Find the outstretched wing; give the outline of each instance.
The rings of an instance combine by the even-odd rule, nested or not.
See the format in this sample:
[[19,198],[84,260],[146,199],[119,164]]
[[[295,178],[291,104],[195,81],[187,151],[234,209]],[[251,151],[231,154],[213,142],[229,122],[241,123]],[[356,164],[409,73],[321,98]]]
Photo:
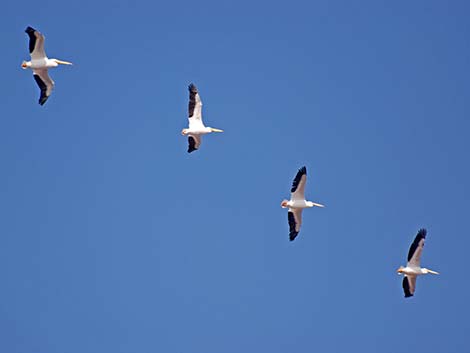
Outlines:
[[415,292],[416,284],[416,276],[412,276],[406,275],[403,277],[403,281],[402,283],[405,296],[405,298],[413,296]]
[[426,229],[420,229],[417,234],[413,242],[410,247],[408,255],[408,262],[407,266],[412,267],[420,267],[420,265],[421,255],[423,250],[425,238],[427,233]]
[[304,200],[305,200],[305,193],[304,195],[306,181],[307,173],[306,166],[302,166],[298,171],[293,181],[291,189],[291,199]]
[[202,120],[202,102],[196,86],[192,83],[188,86],[189,94],[188,114],[189,126],[190,129],[199,129],[204,127]]
[[296,238],[300,230],[301,225],[302,221],[302,209],[291,209],[291,207],[288,211],[289,236],[289,240],[292,241]]
[[32,60],[37,60],[46,58],[46,54],[44,49],[44,45],[45,37],[39,32],[33,28],[28,26],[25,31],[28,34],[29,38],[29,50]]
[[54,86],[54,81],[49,77],[47,69],[35,69],[33,72],[33,76],[36,82],[40,89],[40,93],[39,104],[42,105],[45,103],[51,94]]
[[188,138],[188,148],[187,152],[190,153],[198,149],[199,149],[201,142],[201,136],[199,135],[189,135]]

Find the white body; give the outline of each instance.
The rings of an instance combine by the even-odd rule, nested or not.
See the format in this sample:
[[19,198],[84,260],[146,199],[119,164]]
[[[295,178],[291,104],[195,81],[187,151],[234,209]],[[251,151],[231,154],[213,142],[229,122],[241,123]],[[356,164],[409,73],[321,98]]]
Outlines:
[[322,207],[324,206],[322,205],[308,201],[304,199],[292,199],[288,201],[287,200],[287,204],[281,205],[282,208],[299,209],[310,208],[315,206]]
[[21,67],[24,69],[32,69],[35,80],[41,90],[41,96],[40,94],[39,104],[43,105],[51,94],[55,84],[48,74],[48,69],[57,67],[59,64],[70,65],[72,64],[69,62],[63,61],[56,59],[49,59],[46,54],[44,48],[45,37],[39,32],[30,27],[28,27],[25,32],[30,36],[30,49],[31,61],[23,61]]
[[[189,128],[185,130],[184,134],[187,135],[203,135],[208,134],[212,132],[211,128],[207,127],[205,127],[201,120],[188,119],[189,121]],[[200,124],[197,123],[199,122]]]
[[323,205],[309,201],[305,200],[306,170],[305,166],[299,169],[299,170],[293,182],[291,190],[291,196],[290,200],[284,200],[280,203],[282,208],[288,208],[289,237],[292,242],[299,233],[302,221],[302,210],[305,208],[320,207],[324,207]]
[[398,274],[404,274],[403,283],[403,287],[405,295],[405,298],[413,296],[415,292],[416,288],[416,281],[417,277],[421,275],[432,274],[438,274],[438,272],[425,268],[420,266],[421,256],[423,251],[425,239],[427,233],[426,229],[420,229],[413,242],[410,247],[408,254],[408,259],[406,267],[401,266],[397,271]]
[[199,149],[201,142],[201,136],[214,132],[223,132],[223,130],[213,128],[205,126],[202,119],[202,102],[199,94],[195,85],[191,83],[188,88],[190,93],[190,100],[188,110],[189,115],[188,119],[189,127],[182,130],[182,136],[188,136],[189,147],[188,150],[189,153]]
[[26,68],[30,68],[34,70],[39,69],[44,69],[53,68],[59,66],[57,59],[50,59],[46,57],[38,59],[37,59],[29,61],[30,62],[25,62],[26,66]]
[[435,271],[431,271],[425,268],[417,267],[413,267],[407,266],[401,268],[400,273],[405,274],[403,275],[414,276],[424,275],[427,274],[432,273]]

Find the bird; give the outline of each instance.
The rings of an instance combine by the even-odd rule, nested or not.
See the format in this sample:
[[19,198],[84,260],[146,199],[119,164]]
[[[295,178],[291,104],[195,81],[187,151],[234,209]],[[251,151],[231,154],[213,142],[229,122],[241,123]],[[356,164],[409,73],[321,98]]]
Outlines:
[[203,123],[202,118],[202,102],[199,95],[197,87],[192,83],[188,87],[189,93],[188,116],[189,128],[181,130],[182,136],[188,136],[188,148],[187,152],[190,153],[199,149],[201,142],[201,137],[206,134],[214,132],[223,132],[223,130],[210,127],[206,127]]
[[433,274],[438,275],[439,273],[435,271],[425,268],[420,267],[420,263],[421,255],[423,250],[425,239],[427,233],[426,229],[422,228],[418,232],[413,242],[410,247],[407,260],[408,260],[406,267],[400,266],[397,271],[398,274],[403,274],[404,276],[402,284],[405,298],[411,297],[414,295],[416,286],[416,280],[418,275]]
[[42,106],[48,99],[52,92],[54,86],[54,82],[48,74],[48,68],[56,67],[60,64],[65,65],[72,65],[72,63],[56,59],[49,59],[46,55],[44,48],[45,37],[40,32],[29,26],[25,30],[29,37],[29,50],[31,57],[31,61],[23,61],[21,66],[24,70],[29,68],[33,70],[33,76],[40,89],[40,97],[38,103]]
[[288,208],[289,240],[292,241],[296,238],[299,233],[302,220],[302,210],[305,208],[320,207],[324,208],[324,205],[305,200],[305,194],[304,196],[305,187],[307,176],[307,170],[305,166],[302,166],[298,171],[293,181],[291,189],[291,200],[284,200],[280,203],[282,208]]

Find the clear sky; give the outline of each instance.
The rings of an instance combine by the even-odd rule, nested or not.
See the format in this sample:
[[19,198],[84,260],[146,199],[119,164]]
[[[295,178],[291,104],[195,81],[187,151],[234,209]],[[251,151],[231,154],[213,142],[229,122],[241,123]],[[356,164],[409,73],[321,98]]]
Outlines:
[[[320,352],[449,353],[470,351],[470,285],[468,272],[470,175],[470,83],[470,5],[468,1],[214,1],[20,1],[2,3],[0,27],[1,39],[0,200],[0,353],[294,353]],[[57,88],[43,108],[36,103],[40,94],[30,72],[20,69],[21,60],[29,60],[27,35],[23,31],[29,25],[45,34],[47,56],[74,62],[50,71]],[[305,209],[302,230],[294,242],[288,242],[287,212],[279,207],[299,166],[308,166],[307,199],[326,204],[326,209]],[[418,278],[416,296],[405,300],[396,268],[406,264],[406,254],[418,228],[429,229],[421,265],[439,271],[441,275]],[[187,122],[188,83],[199,86],[206,124],[226,131],[205,137],[200,150],[188,156],[186,139],[179,134]]]

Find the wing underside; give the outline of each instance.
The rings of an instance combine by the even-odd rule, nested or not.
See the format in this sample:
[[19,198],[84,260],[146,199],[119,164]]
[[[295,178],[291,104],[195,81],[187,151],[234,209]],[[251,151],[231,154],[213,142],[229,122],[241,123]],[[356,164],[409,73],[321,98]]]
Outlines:
[[298,170],[298,171],[293,181],[291,189],[291,199],[305,200],[305,187],[306,183],[307,171],[305,165]]
[[188,148],[187,152],[190,153],[199,149],[201,142],[201,137],[197,135],[189,135],[188,138]]
[[302,221],[302,210],[300,209],[289,209],[288,212],[289,235],[290,242],[291,241],[292,241],[296,238],[299,233]]
[[420,229],[417,234],[413,242],[410,247],[407,260],[408,260],[408,264],[407,265],[411,267],[420,267],[420,262],[425,240],[426,234],[427,233],[425,229]]
[[38,31],[31,27],[27,27],[25,31],[28,34],[29,38],[29,50],[32,60],[37,60],[46,58],[45,50],[44,49],[44,45],[45,37]]
[[402,282],[405,298],[413,296],[415,292],[416,284],[416,276],[412,276],[406,275],[403,278],[403,284]]
[[202,102],[196,86],[195,85],[191,83],[188,88],[189,92],[188,116],[189,119],[190,117],[190,122],[191,124],[191,119],[201,120],[202,122]]
[[47,69],[41,69],[39,70],[37,69],[33,71],[33,76],[36,82],[40,89],[40,93],[39,104],[42,105],[45,103],[51,94],[54,86],[54,81],[49,77]]

